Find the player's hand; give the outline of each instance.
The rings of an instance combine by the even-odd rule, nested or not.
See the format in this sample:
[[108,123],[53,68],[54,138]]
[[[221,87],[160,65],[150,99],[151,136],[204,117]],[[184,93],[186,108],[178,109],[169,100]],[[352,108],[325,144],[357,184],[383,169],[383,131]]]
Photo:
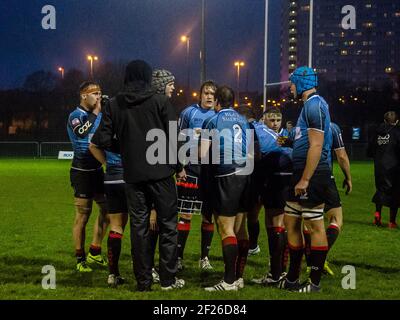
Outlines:
[[186,173],[185,169],[183,168],[181,172],[177,173],[176,177],[177,181],[186,181],[187,176]]
[[307,180],[302,179],[296,184],[295,189],[295,196],[299,196],[304,195],[307,193],[307,189],[309,185],[309,181]]
[[101,111],[101,99],[98,99],[96,103],[95,108],[93,111],[94,114],[98,115]]
[[157,229],[157,215],[155,210],[153,209],[152,208],[150,215],[150,230],[152,231],[156,231]]
[[345,179],[343,182],[343,189],[346,188],[345,194],[347,195],[352,192],[352,181],[350,180]]
[[288,138],[289,137],[283,136],[278,136],[277,140],[276,140],[278,145],[281,146],[282,146],[286,145]]

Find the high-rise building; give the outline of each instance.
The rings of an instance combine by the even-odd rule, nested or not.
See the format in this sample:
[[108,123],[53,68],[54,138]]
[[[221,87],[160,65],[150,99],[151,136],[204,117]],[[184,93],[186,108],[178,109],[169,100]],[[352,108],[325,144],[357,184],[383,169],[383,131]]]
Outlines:
[[[384,0],[314,0],[313,29],[313,51],[312,66],[317,69],[320,76],[332,81],[343,81],[347,84],[364,88],[379,87],[391,82],[393,73],[400,71],[400,1]],[[308,65],[309,49],[309,24],[310,0],[284,0],[283,13],[282,12],[283,22],[281,52],[281,75],[282,81],[287,80],[290,73],[297,67],[303,65]],[[354,18],[355,24],[355,29],[346,29],[345,25],[349,22],[348,18]],[[347,5],[355,8],[354,17],[350,16]]]

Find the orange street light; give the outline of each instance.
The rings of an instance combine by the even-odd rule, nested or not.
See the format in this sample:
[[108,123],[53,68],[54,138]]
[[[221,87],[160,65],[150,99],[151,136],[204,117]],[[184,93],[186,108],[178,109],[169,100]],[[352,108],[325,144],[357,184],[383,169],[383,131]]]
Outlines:
[[182,35],[181,38],[181,42],[187,43],[186,44],[186,48],[187,70],[187,89],[189,92],[190,88],[190,37],[186,35]]
[[240,104],[240,67],[242,67],[246,64],[242,61],[236,61],[234,64],[235,67],[237,67],[237,103]]
[[59,67],[58,70],[61,74],[62,79],[64,79],[64,75],[65,69],[63,67]]
[[88,55],[87,58],[90,62],[90,76],[93,80],[93,61],[98,61],[98,57],[96,56]]

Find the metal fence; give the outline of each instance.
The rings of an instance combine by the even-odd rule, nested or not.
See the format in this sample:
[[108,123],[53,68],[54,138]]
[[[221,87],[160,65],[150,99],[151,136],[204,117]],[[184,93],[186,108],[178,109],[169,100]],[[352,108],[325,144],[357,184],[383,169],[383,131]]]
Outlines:
[[69,142],[48,142],[26,141],[17,142],[13,141],[0,141],[0,157],[17,158],[57,158],[59,151],[72,151],[72,144]]
[[[19,158],[17,157],[34,158],[57,158],[59,151],[72,151],[72,144],[69,142],[41,142],[33,141],[11,142],[0,142],[0,157],[12,157]],[[346,150],[349,156],[350,160],[359,161],[372,160],[366,156],[367,144],[358,142],[356,143],[346,143]]]
[[72,148],[72,144],[69,142],[42,142],[41,144],[40,142],[39,153],[39,157],[42,158],[57,158],[59,151],[73,151]]

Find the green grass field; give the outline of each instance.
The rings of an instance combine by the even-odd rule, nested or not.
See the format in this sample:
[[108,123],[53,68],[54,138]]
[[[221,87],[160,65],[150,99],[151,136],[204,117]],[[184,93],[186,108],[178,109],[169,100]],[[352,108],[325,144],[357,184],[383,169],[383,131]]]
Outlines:
[[[386,228],[377,228],[372,225],[374,207],[370,200],[374,192],[373,171],[372,163],[353,163],[352,168],[354,190],[350,196],[346,196],[341,192],[344,210],[344,229],[329,255],[329,260],[336,274],[334,277],[324,277],[322,281],[323,292],[319,294],[304,295],[250,285],[250,279],[262,276],[267,270],[267,243],[264,229],[262,227],[260,242],[262,252],[257,256],[249,258],[244,277],[246,284],[245,288],[239,292],[207,293],[202,289],[204,286],[214,284],[222,277],[223,265],[219,235],[215,234],[210,257],[216,271],[207,275],[200,275],[197,264],[200,239],[200,216],[195,216],[187,245],[185,259],[186,268],[182,275],[187,284],[185,288],[179,291],[165,293],[160,290],[159,285],[153,285],[153,293],[138,293],[134,291],[136,285],[131,268],[129,230],[124,237],[121,259],[121,273],[129,282],[117,289],[109,289],[106,283],[107,270],[97,270],[90,274],[78,274],[75,270],[75,262],[72,237],[72,225],[74,217],[73,198],[72,190],[69,184],[69,161],[4,159],[0,163],[0,299],[203,299],[241,299],[248,300],[300,299],[400,299],[400,292],[397,287],[400,282],[400,230],[390,230]],[[46,290],[42,289],[42,268],[46,265],[53,265],[56,270],[56,290]],[[344,276],[341,272],[344,265],[353,265],[356,271],[356,290],[346,290],[342,288],[341,283]],[[93,223],[97,208],[89,221],[87,233],[87,247],[91,239]],[[336,165],[337,182],[342,180]],[[387,209],[383,214],[385,224],[388,220]],[[103,243],[103,252],[106,252],[106,239]]]

